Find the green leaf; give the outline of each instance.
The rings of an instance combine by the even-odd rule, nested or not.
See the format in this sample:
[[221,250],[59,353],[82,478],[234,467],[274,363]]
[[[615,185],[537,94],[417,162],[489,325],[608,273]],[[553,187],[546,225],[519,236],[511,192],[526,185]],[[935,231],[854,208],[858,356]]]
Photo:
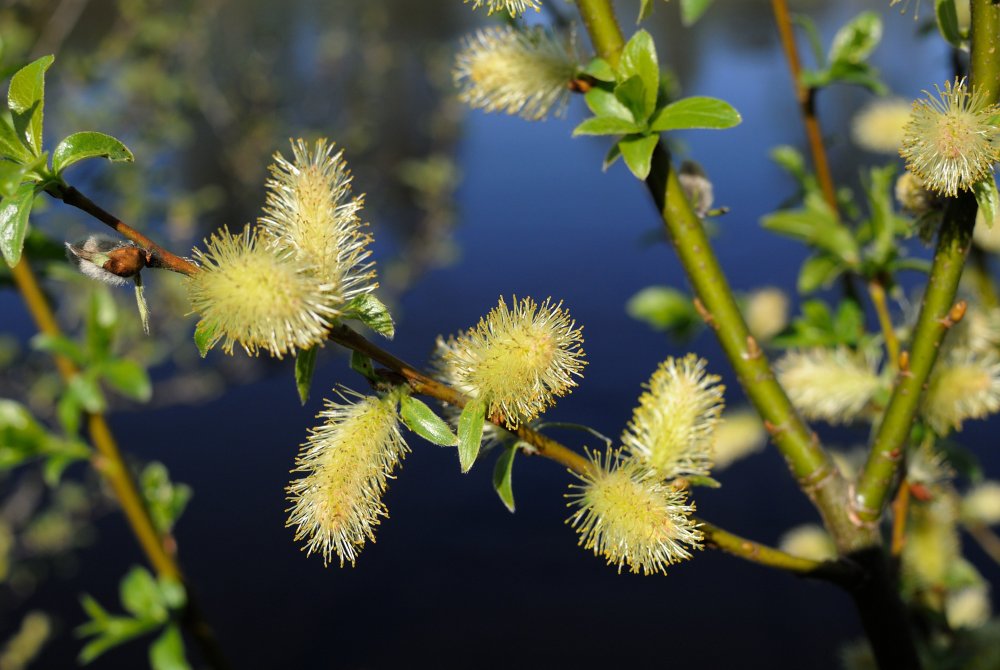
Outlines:
[[771,150],[770,155],[771,159],[781,167],[792,175],[801,186],[807,177],[807,172],[805,162],[801,153],[796,148],[786,145],[779,145]]
[[366,355],[356,351],[352,351],[350,359],[350,368],[372,381],[376,380],[377,378],[371,359]]
[[682,478],[692,486],[698,486],[716,489],[721,488],[721,483],[709,476],[705,475],[687,475]]
[[724,129],[733,127],[741,123],[741,117],[737,110],[723,100],[710,97],[695,96],[682,99],[668,105],[660,110],[654,115],[650,125],[651,129],[658,132],[674,130],[699,128],[708,129]]
[[618,80],[626,83],[631,77],[638,77],[642,83],[642,91],[643,95],[640,109],[641,116],[636,116],[636,121],[643,121],[649,118],[655,108],[659,89],[660,75],[654,41],[646,30],[638,30],[623,48],[617,70]]
[[138,619],[161,623],[166,621],[168,617],[168,612],[162,601],[158,585],[154,577],[144,568],[135,565],[120,582],[120,597],[123,608]]
[[851,230],[841,223],[835,214],[825,202],[819,192],[808,192],[805,198],[805,207],[801,209],[779,211],[763,217],[762,224],[765,228],[793,238],[801,240],[812,246],[829,252],[837,256],[848,266],[855,267],[860,261],[860,251]]
[[690,296],[676,289],[664,286],[650,286],[641,290],[630,298],[626,304],[626,311],[630,317],[645,322],[656,330],[669,331],[680,337],[688,337],[700,327],[701,320],[694,307]]
[[176,612],[182,610],[187,603],[187,594],[183,583],[173,578],[161,576],[157,580],[162,600],[167,607]]
[[632,121],[628,121],[612,117],[592,117],[585,120],[576,127],[573,131],[573,136],[586,135],[620,135],[639,132],[642,128]]
[[55,60],[51,54],[36,60],[16,72],[11,79],[8,95],[8,105],[12,113],[14,128],[20,140],[37,156],[42,152],[44,97],[45,73]]
[[294,375],[296,386],[300,400],[303,405],[307,402],[311,388],[311,384],[315,369],[319,347],[315,345],[309,349],[299,350],[296,355]]
[[6,198],[15,194],[19,186],[21,185],[28,170],[26,165],[5,160],[0,160],[0,198]]
[[600,87],[593,87],[583,96],[588,107],[595,116],[600,117],[616,118],[628,122],[634,122],[633,116],[630,110],[620,102],[613,92]]
[[98,413],[103,412],[106,406],[104,397],[93,375],[85,372],[78,374],[71,378],[67,386],[66,393],[73,396],[79,406],[91,413]]
[[642,80],[637,76],[633,76],[614,87],[614,96],[629,112],[630,119],[641,125],[645,125],[652,110],[647,111],[645,105],[646,91]]
[[103,379],[115,389],[127,397],[142,403],[148,402],[152,395],[152,385],[147,372],[142,366],[131,360],[119,359],[106,361],[98,367],[99,372]]
[[[111,617],[106,621],[103,633],[86,645],[82,650],[78,657],[79,662],[83,664],[89,663],[107,651],[111,649],[158,628],[159,624],[153,622],[124,617]],[[97,632],[85,625],[77,629],[78,634],[85,635]]]
[[602,163],[602,170],[605,171],[613,165],[621,156],[620,148],[618,142],[614,142],[608,151]]
[[[155,526],[162,533],[169,532],[183,513],[192,495],[192,491],[190,487],[182,483],[175,483],[170,480],[169,471],[162,463],[154,461],[147,464],[143,469],[140,475],[141,492],[149,510]],[[168,601],[168,606],[175,607]]]
[[822,68],[826,68],[826,56],[823,50],[822,41],[815,23],[810,17],[804,14],[797,14],[792,17],[792,22],[802,28],[805,33],[816,64]]
[[681,10],[682,24],[687,27],[693,26],[711,4],[713,0],[681,0],[680,6]]
[[118,310],[114,299],[109,290],[103,286],[96,286],[91,290],[86,317],[86,348],[89,359],[93,362],[105,361],[111,355],[111,348],[118,321]]
[[80,345],[74,341],[63,335],[52,335],[41,333],[34,336],[30,341],[30,346],[35,350],[63,356],[80,366],[84,364],[86,357],[84,352]]
[[197,323],[193,336],[194,341],[201,357],[205,358],[214,345],[222,337],[221,333],[217,334],[217,327],[203,319]]
[[653,0],[641,0],[640,9],[636,23],[639,24],[646,20],[652,13],[653,9]]
[[867,58],[882,38],[882,24],[880,15],[873,11],[864,11],[838,30],[833,39],[829,54],[829,60],[832,64],[837,61],[853,63],[860,63]]
[[897,252],[895,235],[896,229],[896,217],[893,208],[891,195],[896,171],[895,166],[891,164],[881,168],[873,167],[869,173],[870,180],[866,185],[867,196],[869,204],[870,218],[874,239],[870,255],[873,262],[881,269]]
[[7,263],[11,267],[15,266],[20,260],[25,237],[28,229],[29,215],[31,211],[34,199],[34,186],[30,183],[24,183],[19,186],[13,195],[0,199],[0,251]]
[[799,293],[805,295],[813,292],[821,288],[827,288],[844,272],[845,268],[841,261],[837,257],[824,253],[818,253],[807,259],[801,266],[797,283],[797,289]]
[[849,344],[856,344],[865,331],[864,314],[858,303],[852,300],[843,300],[839,305],[833,324],[833,331],[838,343]]
[[426,404],[408,394],[404,394],[400,400],[400,417],[412,431],[430,442],[442,446],[454,446],[458,443],[458,439],[446,422],[442,419]]
[[376,297],[369,292],[353,299],[347,306],[347,316],[359,320],[371,329],[389,339],[394,337],[394,326],[392,318],[386,306]]
[[582,71],[582,74],[587,75],[599,81],[608,82],[613,82],[616,80],[614,71],[610,64],[605,60],[601,58],[593,58]]
[[154,670],[190,670],[191,667],[186,660],[183,639],[179,629],[176,625],[172,624],[166,627],[161,635],[154,641],[149,650],[150,667]]
[[634,175],[641,180],[645,180],[650,173],[652,155],[658,141],[658,135],[630,135],[625,137],[618,142],[619,148],[627,166]]
[[986,225],[991,228],[994,225],[994,221],[1000,208],[1000,203],[996,183],[992,175],[973,185],[973,191],[981,214]]
[[79,430],[81,406],[77,397],[73,394],[68,392],[63,394],[57,403],[56,408],[56,414],[60,424],[67,435],[76,435]]
[[483,431],[486,407],[481,399],[473,399],[465,407],[460,416],[458,426],[458,448],[461,470],[464,474],[471,469],[479,453]]
[[956,48],[961,48],[965,40],[965,36],[961,30],[959,24],[955,0],[936,0],[935,5],[935,11],[938,29],[943,38],[952,46]]
[[23,143],[19,138],[17,133],[4,114],[0,114],[0,153],[3,157],[8,158],[16,163],[23,164],[31,161],[33,154]]
[[62,140],[52,154],[52,165],[54,173],[59,174],[67,167],[79,161],[90,158],[99,157],[105,158],[113,162],[125,161],[130,162],[134,160],[132,152],[119,140],[111,136],[99,132],[87,131],[72,134]]
[[504,449],[498,458],[495,465],[492,479],[494,488],[503,503],[511,513],[515,513],[515,505],[512,487],[512,468],[514,457],[518,450],[516,444],[512,444]]

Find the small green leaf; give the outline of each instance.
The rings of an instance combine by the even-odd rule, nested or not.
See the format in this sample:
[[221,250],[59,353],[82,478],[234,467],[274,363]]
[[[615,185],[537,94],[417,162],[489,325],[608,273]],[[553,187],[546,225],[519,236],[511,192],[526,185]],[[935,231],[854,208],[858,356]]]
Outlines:
[[148,402],[152,395],[152,385],[147,371],[140,365],[132,360],[120,359],[106,361],[98,367],[99,373],[106,382],[123,395],[139,402]]
[[129,162],[135,160],[132,152],[119,140],[111,136],[99,132],[87,131],[72,134],[61,141],[52,154],[52,163],[53,171],[57,174],[61,173],[65,168],[81,160],[97,157],[102,157],[114,162],[124,161]]
[[991,228],[994,224],[994,221],[1000,208],[1000,197],[998,194],[996,183],[992,175],[973,185],[973,191],[981,214],[986,225]]
[[652,13],[653,9],[653,0],[641,0],[640,9],[636,23],[639,24],[646,20]]
[[371,359],[366,355],[356,351],[352,351],[350,359],[350,368],[372,381],[376,380],[377,378]]
[[701,320],[694,307],[690,296],[679,290],[664,286],[650,286],[641,290],[630,298],[626,304],[626,311],[630,317],[645,322],[656,330],[669,331],[680,337],[689,336],[700,327]]
[[650,173],[652,155],[658,141],[658,135],[629,135],[618,142],[622,156],[633,175],[644,181]]
[[952,46],[956,48],[961,48],[965,40],[959,25],[958,17],[955,0],[936,0],[935,5],[935,11],[938,29],[943,38]]
[[25,175],[28,169],[25,165],[5,160],[0,160],[0,198],[6,198],[15,194],[18,188],[24,180]]
[[73,393],[64,393],[57,403],[56,408],[56,414],[60,424],[67,435],[76,435],[79,430],[81,407],[79,400]]
[[393,339],[395,331],[393,321],[387,307],[376,297],[369,292],[353,299],[347,306],[347,315],[352,318],[356,318],[374,331],[389,339]]
[[681,0],[680,5],[681,9],[682,25],[689,27],[694,25],[711,4],[713,0]]
[[587,75],[599,81],[608,82],[613,82],[616,80],[614,70],[607,61],[601,58],[593,58],[582,71],[582,74]]
[[737,110],[723,100],[710,97],[696,96],[682,99],[668,105],[660,110],[654,115],[650,125],[651,129],[658,132],[674,130],[699,128],[706,129],[724,129],[733,127],[741,123],[741,117]]
[[405,393],[400,400],[400,417],[411,430],[425,439],[440,446],[454,446],[458,443],[458,439],[447,423],[443,420],[428,406],[420,400]]
[[612,117],[592,117],[585,120],[576,127],[573,131],[573,136],[586,135],[621,135],[639,132],[641,129],[636,123]]
[[0,114],[0,153],[4,157],[9,159],[19,164],[23,164],[31,161],[33,157],[32,153],[19,138],[13,127],[4,114]]
[[689,475],[682,477],[692,486],[698,486],[716,489],[721,488],[721,483],[709,476],[705,475]]
[[[154,461],[147,464],[143,469],[140,475],[141,492],[149,510],[155,526],[162,533],[169,533],[182,514],[192,495],[192,491],[190,487],[182,483],[175,483],[170,480],[169,471],[162,463]],[[176,607],[167,600],[167,606]]]
[[205,358],[216,342],[221,338],[221,334],[216,334],[217,328],[214,324],[210,324],[207,320],[201,319],[196,326],[193,337],[195,343],[201,357]]
[[12,113],[14,128],[20,140],[37,156],[42,152],[44,97],[45,73],[55,60],[51,54],[36,60],[16,72],[11,79],[8,95],[8,105]]
[[296,355],[294,375],[296,386],[300,400],[303,405],[307,402],[311,388],[311,384],[315,369],[319,347],[315,345],[309,349],[299,350]]
[[89,359],[93,362],[105,361],[110,355],[118,320],[118,311],[116,302],[106,286],[96,286],[91,290],[86,317],[86,348]]
[[602,163],[602,170],[606,171],[622,156],[618,142],[614,142],[609,149]]
[[614,96],[623,106],[629,110],[630,119],[641,125],[646,123],[653,110],[646,110],[646,92],[645,87],[640,77],[633,76],[615,86]]
[[138,619],[160,623],[167,621],[168,613],[162,601],[158,585],[154,577],[144,568],[135,565],[120,582],[120,599],[124,609]]
[[634,122],[633,116],[630,110],[620,102],[613,92],[600,87],[594,87],[587,92],[584,97],[586,104],[593,114],[598,117],[603,117],[616,118],[628,122]]
[[480,399],[473,399],[465,407],[460,416],[458,426],[458,448],[461,470],[464,474],[470,470],[479,454],[484,426],[486,406]]
[[[111,649],[158,628],[159,624],[153,622],[124,617],[112,617],[107,620],[105,630],[84,647],[78,657],[79,662],[83,664],[89,663],[107,651]],[[78,634],[84,635],[96,632],[85,624],[77,629]]]
[[192,670],[188,663],[185,654],[183,639],[179,629],[176,625],[172,624],[166,627],[161,635],[154,641],[149,650],[149,659],[152,670]]
[[498,458],[495,465],[492,479],[494,488],[503,503],[511,513],[515,513],[515,505],[512,487],[512,468],[514,457],[517,451],[517,446],[514,444],[505,448]]
[[13,195],[0,199],[0,251],[10,267],[15,266],[20,260],[25,237],[27,233],[29,218],[34,199],[34,186],[30,183],[24,183],[19,186]]
[[180,611],[187,603],[187,594],[183,583],[173,578],[160,576],[157,580],[162,600],[167,607],[174,611]]
[[85,372],[86,373],[80,373],[71,378],[67,386],[67,393],[73,395],[78,402],[79,406],[91,413],[98,413],[103,412],[106,406],[104,397],[93,375]]
[[864,11],[838,30],[832,42],[829,54],[829,61],[833,63],[839,61],[851,63],[859,63],[865,60],[879,42],[882,36],[882,24],[880,15],[873,11]]
[[79,344],[63,335],[52,335],[41,333],[34,336],[30,342],[30,346],[37,351],[41,351],[63,356],[67,358],[78,365],[83,365],[86,359],[84,351]]
[[638,77],[642,83],[642,89],[641,116],[637,115],[635,121],[643,121],[649,118],[656,106],[657,97],[659,92],[659,83],[660,75],[654,41],[648,32],[644,30],[639,30],[630,39],[623,48],[617,70],[618,80],[624,82],[633,77]]
[[865,331],[864,314],[858,303],[852,300],[843,300],[839,305],[833,323],[833,331],[839,343],[850,344],[857,343]]
[[797,283],[797,289],[799,293],[805,295],[813,292],[821,288],[828,288],[834,280],[844,272],[845,268],[838,258],[829,254],[819,253],[808,258],[801,266]]

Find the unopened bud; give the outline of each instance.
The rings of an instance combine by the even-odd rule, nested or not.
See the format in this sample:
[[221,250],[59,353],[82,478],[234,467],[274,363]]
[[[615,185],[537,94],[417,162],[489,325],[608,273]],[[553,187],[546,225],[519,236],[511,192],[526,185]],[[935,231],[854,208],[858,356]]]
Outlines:
[[681,164],[678,177],[682,187],[695,213],[700,217],[704,217],[711,209],[714,198],[713,185],[699,164],[693,161],[687,160]]
[[67,257],[81,273],[88,277],[108,284],[122,286],[129,283],[129,279],[137,275],[146,266],[146,256],[144,251],[134,243],[115,239],[100,235],[91,235],[75,243],[66,243]]

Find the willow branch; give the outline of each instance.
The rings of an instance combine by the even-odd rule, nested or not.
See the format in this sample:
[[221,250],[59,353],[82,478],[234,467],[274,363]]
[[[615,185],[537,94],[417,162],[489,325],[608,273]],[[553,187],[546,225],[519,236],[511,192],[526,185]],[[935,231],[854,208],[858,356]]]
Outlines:
[[[948,201],[924,300],[912,338],[908,369],[901,369],[882,422],[876,434],[868,460],[859,478],[856,497],[851,502],[857,517],[863,522],[873,525],[879,520],[894,482],[920,399],[946,332],[965,312],[965,302],[954,302],[971,239],[976,213],[976,201],[970,192],[963,192]],[[996,57],[997,46],[1000,42],[1000,7],[989,0],[972,0],[971,86],[983,93],[987,101],[995,103],[1000,95],[1000,61]]]
[[[698,523],[707,544],[748,561],[819,579],[845,584],[853,583],[858,577],[857,571],[848,561],[816,561],[795,556],[771,547],[741,537],[699,519]],[[471,399],[456,390],[429,377],[414,367],[390,354],[345,325],[341,324],[330,330],[329,339],[351,350],[365,355],[406,380],[414,392],[431,397],[458,408],[464,407]],[[589,459],[556,441],[522,424],[516,430],[509,427],[501,416],[494,415],[488,418],[492,423],[513,433],[534,448],[526,453],[534,453],[559,463],[579,474],[591,473],[594,465]]]
[[[132,532],[153,568],[161,576],[185,583],[184,577],[173,551],[176,546],[174,539],[168,534],[161,533],[156,529],[149,511],[124,460],[104,415],[99,413],[87,413],[86,419],[90,440],[97,453],[91,460],[92,465],[108,484],[122,510]],[[57,338],[62,335],[51,308],[25,258],[10,270],[14,281],[39,331]],[[209,627],[198,611],[191,589],[187,587],[188,603],[183,620],[199,643],[206,658],[215,669],[229,668]],[[63,356],[55,354],[55,362],[61,377],[67,383],[80,372],[73,362]]]
[[[654,152],[651,171],[646,184],[659,210],[669,236],[704,310],[705,319],[715,330],[723,349],[748,397],[768,426],[773,440],[799,484],[818,508],[841,551],[846,552],[878,542],[876,534],[859,529],[846,514],[847,485],[844,479],[814,434],[797,413],[775,376],[766,356],[750,333],[700,220],[690,206],[662,142]],[[596,51],[613,65],[618,62],[623,41],[609,0],[576,0]]]
[[146,267],[165,269],[187,275],[191,275],[198,270],[197,266],[185,259],[175,255],[158,245],[150,239],[99,206],[72,186],[54,184],[46,191],[52,196],[91,215],[114,230],[127,239],[137,243],[146,253]]
[[838,211],[835,188],[816,112],[815,103],[816,88],[803,85],[800,60],[796,44],[791,17],[785,0],[771,0],[772,7],[786,59],[790,70],[801,115],[805,125],[808,142],[818,181],[826,201],[834,212]]

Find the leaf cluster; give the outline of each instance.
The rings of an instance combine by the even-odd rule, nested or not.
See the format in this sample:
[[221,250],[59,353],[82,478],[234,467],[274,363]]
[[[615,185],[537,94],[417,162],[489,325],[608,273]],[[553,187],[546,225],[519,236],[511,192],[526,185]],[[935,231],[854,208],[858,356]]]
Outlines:
[[617,66],[613,68],[607,61],[599,58],[592,60],[584,70],[584,75],[593,79],[594,84],[585,95],[586,104],[594,116],[585,120],[574,129],[573,135],[606,135],[619,136],[606,157],[604,167],[609,167],[621,156],[634,176],[644,180],[649,175],[653,152],[658,142],[660,132],[698,128],[723,129],[735,126],[741,122],[740,114],[725,101],[708,97],[688,97],[669,103],[661,88],[661,77],[654,41],[647,31],[641,29],[626,43]]

